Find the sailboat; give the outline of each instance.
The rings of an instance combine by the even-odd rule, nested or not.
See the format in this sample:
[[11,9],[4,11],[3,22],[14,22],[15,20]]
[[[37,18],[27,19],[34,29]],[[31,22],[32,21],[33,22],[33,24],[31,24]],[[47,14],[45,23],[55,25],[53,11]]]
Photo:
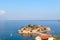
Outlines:
[[10,36],[12,37],[13,36],[11,32]]

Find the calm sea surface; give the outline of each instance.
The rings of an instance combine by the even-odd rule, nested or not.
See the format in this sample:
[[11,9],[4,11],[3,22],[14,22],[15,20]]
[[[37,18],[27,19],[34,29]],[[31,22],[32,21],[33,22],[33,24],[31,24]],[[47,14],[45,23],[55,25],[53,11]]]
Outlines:
[[[8,40],[30,40],[35,37],[31,36],[32,37],[26,37],[21,35],[17,33],[17,30],[21,29],[23,25],[24,26],[27,26],[28,24],[41,25],[47,26],[51,28],[51,34],[54,35],[60,35],[60,22],[58,21],[46,20],[8,20],[10,21],[4,20],[6,21],[0,21],[0,40],[3,40],[4,38],[8,38]],[[12,32],[12,36],[10,35]]]

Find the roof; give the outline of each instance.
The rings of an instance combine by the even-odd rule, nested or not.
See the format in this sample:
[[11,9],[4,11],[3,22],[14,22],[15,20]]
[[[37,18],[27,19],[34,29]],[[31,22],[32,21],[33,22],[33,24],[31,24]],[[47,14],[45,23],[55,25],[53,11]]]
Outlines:
[[53,37],[50,35],[40,35],[40,38],[44,39]]
[[30,28],[26,28],[25,30],[28,31],[32,30],[32,28],[28,27]]

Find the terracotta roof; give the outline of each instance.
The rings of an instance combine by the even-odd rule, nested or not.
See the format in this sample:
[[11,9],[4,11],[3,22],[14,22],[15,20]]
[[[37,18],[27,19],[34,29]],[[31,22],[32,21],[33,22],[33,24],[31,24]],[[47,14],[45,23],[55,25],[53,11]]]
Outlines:
[[53,37],[50,35],[40,35],[40,38],[44,39]]
[[32,28],[26,28],[26,31],[28,31],[32,30]]

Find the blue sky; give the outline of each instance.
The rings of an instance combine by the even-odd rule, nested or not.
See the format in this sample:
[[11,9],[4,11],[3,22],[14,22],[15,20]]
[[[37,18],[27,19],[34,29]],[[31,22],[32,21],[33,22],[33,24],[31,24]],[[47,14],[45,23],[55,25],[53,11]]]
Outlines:
[[0,0],[0,20],[60,20],[60,0]]

